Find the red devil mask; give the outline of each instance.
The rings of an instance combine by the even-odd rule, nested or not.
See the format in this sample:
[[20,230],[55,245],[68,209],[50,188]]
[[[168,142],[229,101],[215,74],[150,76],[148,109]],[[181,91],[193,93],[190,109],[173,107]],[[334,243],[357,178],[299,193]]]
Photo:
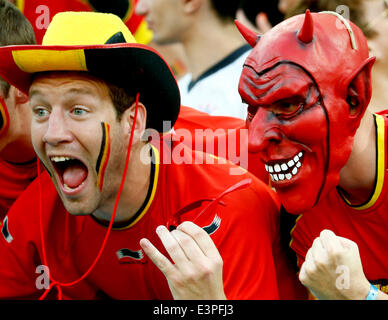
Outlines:
[[[338,184],[340,171],[347,161],[350,155],[355,134],[370,98],[370,70],[375,58],[370,58],[366,40],[360,29],[334,12],[311,13],[307,10],[306,14],[296,16],[282,22],[260,37],[236,21],[237,27],[253,49],[245,62],[239,84],[239,91],[242,98],[248,105],[249,152],[259,152],[285,208],[291,213],[300,213],[311,208],[323,197]],[[358,80],[361,73],[365,76],[362,81]],[[356,81],[356,88],[352,89]]]

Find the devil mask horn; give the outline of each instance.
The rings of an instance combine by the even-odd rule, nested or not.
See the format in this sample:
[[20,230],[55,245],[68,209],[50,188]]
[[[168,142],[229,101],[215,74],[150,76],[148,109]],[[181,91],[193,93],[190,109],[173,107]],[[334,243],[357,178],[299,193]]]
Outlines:
[[235,24],[237,28],[241,34],[248,43],[252,48],[256,45],[260,38],[260,35],[251,30],[245,26],[237,20],[235,20]]
[[311,42],[313,40],[313,36],[314,28],[312,16],[309,10],[307,8],[305,15],[305,17],[303,25],[301,29],[299,30],[298,35],[298,39],[306,44]]

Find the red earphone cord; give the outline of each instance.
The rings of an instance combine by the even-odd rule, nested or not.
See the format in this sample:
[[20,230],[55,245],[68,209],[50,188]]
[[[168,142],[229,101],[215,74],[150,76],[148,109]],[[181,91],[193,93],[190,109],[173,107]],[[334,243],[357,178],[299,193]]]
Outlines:
[[[87,277],[95,266],[100,258],[105,247],[110,233],[111,232],[116,213],[119,200],[125,181],[131,150],[138,109],[139,93],[137,93],[136,98],[136,104],[134,118],[132,126],[130,140],[127,153],[126,161],[122,178],[119,190],[117,196],[109,226],[100,249],[95,259],[87,271],[79,278],[71,282],[67,283],[63,283],[54,279],[52,276],[51,272],[49,273],[50,285],[45,291],[40,298],[40,300],[43,300],[54,286],[56,286],[58,291],[58,299],[62,299],[62,287],[67,287],[72,286],[78,283]],[[40,161],[37,157],[37,163],[39,186],[39,191],[40,195],[39,200],[40,238],[41,236],[42,249],[43,261],[45,265],[49,270],[48,266],[43,232],[42,217],[43,208],[42,203],[42,187],[40,177]]]

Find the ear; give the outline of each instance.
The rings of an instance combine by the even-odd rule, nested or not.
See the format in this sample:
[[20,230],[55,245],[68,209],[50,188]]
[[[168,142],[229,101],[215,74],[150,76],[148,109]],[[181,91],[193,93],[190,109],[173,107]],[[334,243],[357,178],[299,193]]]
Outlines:
[[139,100],[138,107],[135,124],[134,122],[135,118],[136,108],[136,100],[131,106],[124,111],[121,121],[123,125],[124,133],[130,136],[131,134],[133,122],[135,127],[134,136],[134,142],[138,141],[143,134],[146,128],[147,112],[145,107]]
[[27,103],[29,101],[29,97],[23,93],[23,92],[16,88],[14,88],[14,93],[16,105],[17,104],[21,105]]
[[372,93],[372,89],[371,85],[372,81],[371,76],[371,70],[373,65],[375,61],[375,57],[371,57],[367,61],[361,69],[353,78],[348,87],[346,100],[349,106],[349,111],[350,115],[356,117],[363,114],[367,107],[371,98]]
[[203,0],[183,0],[183,8],[185,13],[188,14],[196,12],[201,6],[203,4]]

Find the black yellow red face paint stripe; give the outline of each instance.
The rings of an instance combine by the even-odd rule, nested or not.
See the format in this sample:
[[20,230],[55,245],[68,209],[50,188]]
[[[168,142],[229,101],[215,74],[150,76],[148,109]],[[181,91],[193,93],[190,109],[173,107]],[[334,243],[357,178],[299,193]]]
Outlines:
[[102,138],[100,152],[98,157],[96,166],[97,178],[97,185],[99,188],[101,192],[102,190],[105,172],[109,158],[110,154],[110,126],[104,122],[101,122],[102,130]]
[[0,135],[7,131],[9,127],[9,122],[10,122],[8,110],[6,105],[3,99],[1,97],[0,99]]

